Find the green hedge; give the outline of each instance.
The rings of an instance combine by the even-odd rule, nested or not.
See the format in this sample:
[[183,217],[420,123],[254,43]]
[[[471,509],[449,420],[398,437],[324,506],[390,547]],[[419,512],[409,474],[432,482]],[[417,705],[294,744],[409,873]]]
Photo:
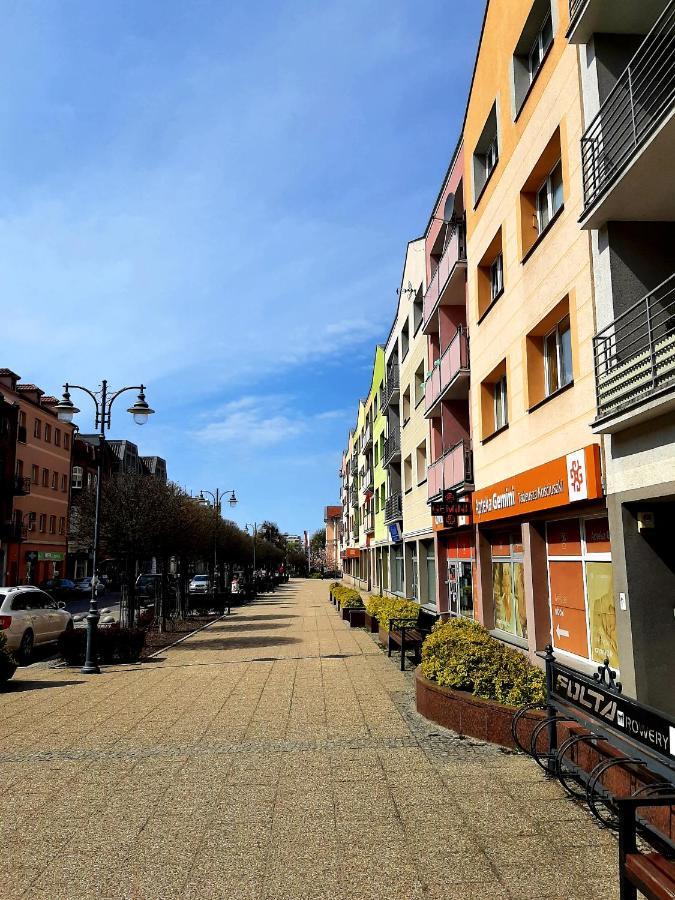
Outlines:
[[331,587],[332,596],[340,603],[341,608],[350,608],[361,607],[363,603],[361,596],[356,590],[340,584],[334,583]]
[[372,595],[366,600],[366,607],[369,614],[377,619],[380,626],[384,630],[389,630],[391,619],[408,619],[413,622],[417,621],[420,607],[416,602],[392,597]]
[[515,706],[545,699],[545,677],[543,672],[531,663],[523,654],[493,637],[478,623],[465,619],[452,619],[436,624],[432,632],[423,642],[421,671],[425,677],[443,686],[470,692],[476,696],[508,705]]

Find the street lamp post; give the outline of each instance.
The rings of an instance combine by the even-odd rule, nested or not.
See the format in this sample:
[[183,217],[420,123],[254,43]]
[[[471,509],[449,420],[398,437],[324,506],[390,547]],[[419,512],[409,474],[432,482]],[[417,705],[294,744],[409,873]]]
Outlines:
[[238,501],[234,489],[221,490],[217,488],[215,494],[207,490],[200,490],[199,501],[202,505],[208,505],[208,501],[204,495],[207,494],[212,498],[214,506],[214,539],[213,574],[214,582],[213,586],[214,602],[215,603],[216,584],[217,572],[217,543],[218,521],[221,511],[222,502],[225,495],[229,493],[228,502],[231,507],[237,506]]
[[255,581],[256,577],[256,551],[257,529],[257,523],[246,523],[245,526],[247,533],[250,526],[252,528],[253,544],[253,582],[254,598],[256,595],[256,585]]
[[72,422],[74,416],[81,411],[70,400],[70,388],[77,389],[87,394],[93,400],[95,408],[95,427],[99,432],[99,448],[96,485],[93,552],[92,568],[93,572],[90,608],[87,617],[87,633],[85,662],[81,672],[85,674],[96,674],[100,673],[95,654],[95,644],[99,615],[97,604],[98,564],[100,533],[101,475],[107,428],[111,426],[111,411],[114,401],[122,394],[128,391],[139,391],[137,400],[127,411],[132,415],[135,423],[139,425],[145,424],[149,416],[154,413],[145,400],[145,385],[129,386],[109,394],[107,380],[103,380],[99,391],[94,391],[82,386],[65,384],[62,398],[55,407],[59,420],[66,423]]

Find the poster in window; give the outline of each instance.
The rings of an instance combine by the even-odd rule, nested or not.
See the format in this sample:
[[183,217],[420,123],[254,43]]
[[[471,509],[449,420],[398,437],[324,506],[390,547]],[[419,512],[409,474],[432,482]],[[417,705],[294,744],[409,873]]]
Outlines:
[[523,638],[527,638],[527,618],[524,583],[524,566],[522,562],[513,562],[513,569],[514,610],[516,615],[516,634]]
[[474,618],[473,588],[472,569],[472,563],[468,562],[460,562],[459,589],[460,613],[464,617]]
[[492,566],[493,584],[493,596],[496,628],[511,633],[515,633],[515,626],[512,597],[511,574],[511,564],[507,562],[493,562]]
[[588,649],[586,607],[584,595],[583,568],[580,560],[570,560],[568,561],[549,561],[549,569],[551,604],[551,624],[553,644],[556,648],[588,659]]
[[586,567],[586,577],[591,644],[591,658],[600,663],[607,657],[611,666],[619,667],[616,631],[616,615],[613,592],[612,566],[611,562],[587,562]]

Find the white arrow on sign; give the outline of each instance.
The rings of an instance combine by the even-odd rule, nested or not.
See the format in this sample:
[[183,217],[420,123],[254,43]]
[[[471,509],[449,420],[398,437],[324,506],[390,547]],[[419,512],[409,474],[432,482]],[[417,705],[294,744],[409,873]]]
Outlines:
[[559,640],[561,638],[559,637],[564,637],[569,638],[569,631],[567,630],[561,629],[559,625],[556,625],[556,633]]

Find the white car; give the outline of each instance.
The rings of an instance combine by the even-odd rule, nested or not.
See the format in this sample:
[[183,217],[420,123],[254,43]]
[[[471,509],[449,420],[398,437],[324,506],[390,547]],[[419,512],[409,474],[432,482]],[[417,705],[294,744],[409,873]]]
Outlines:
[[208,593],[210,590],[210,580],[208,575],[196,575],[189,581],[188,592],[191,593]]
[[73,628],[72,616],[65,608],[65,602],[56,600],[32,585],[13,587],[0,587],[0,629],[7,639],[7,649],[11,651],[21,664],[29,661],[34,647],[57,641],[64,632]]
[[[75,589],[79,592],[91,597],[92,589],[92,578],[88,576],[78,580],[75,584]],[[105,593],[107,587],[100,579],[97,585],[97,597]]]

